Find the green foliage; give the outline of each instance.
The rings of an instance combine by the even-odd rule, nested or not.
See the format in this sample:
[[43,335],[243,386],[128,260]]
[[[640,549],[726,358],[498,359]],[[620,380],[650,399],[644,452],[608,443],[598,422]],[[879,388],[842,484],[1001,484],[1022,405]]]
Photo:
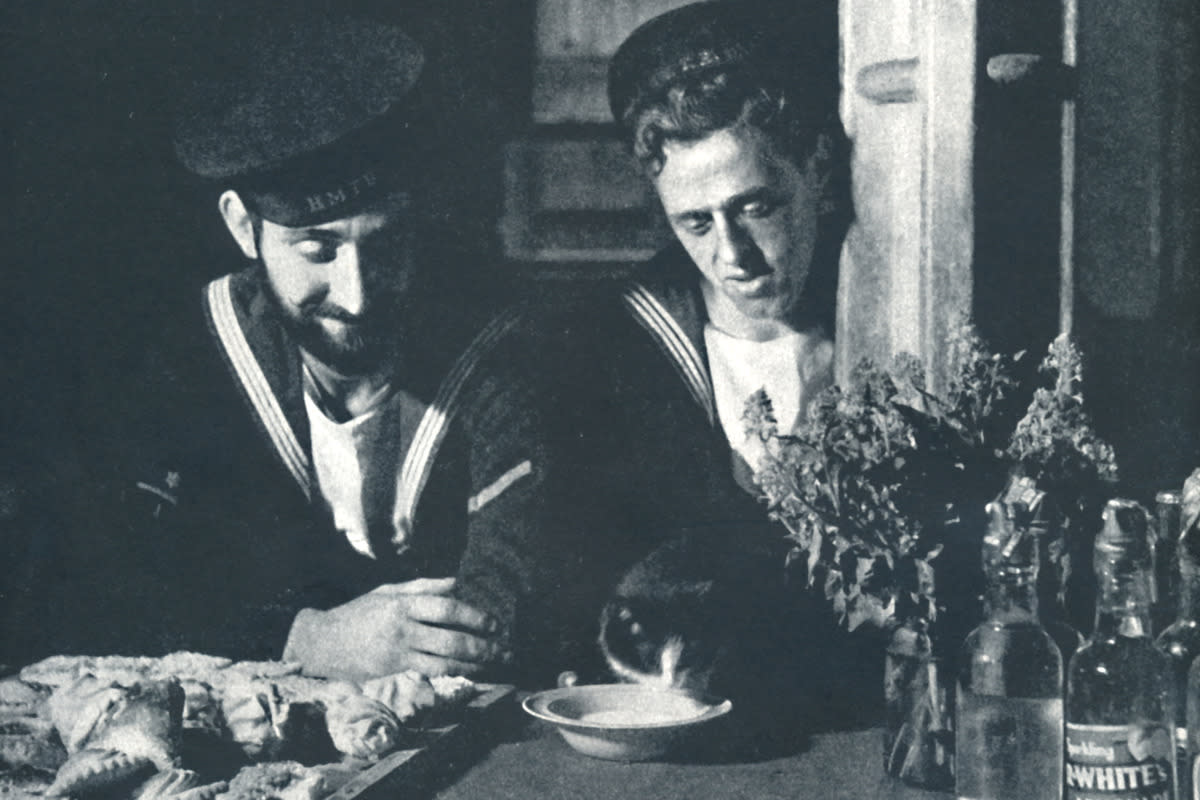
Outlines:
[[790,563],[802,566],[808,585],[821,590],[847,628],[886,627],[900,623],[935,624],[947,610],[947,599],[977,594],[982,535],[986,527],[985,505],[1001,491],[1010,472],[1029,475],[1040,487],[1071,496],[1067,505],[1079,509],[1078,497],[1117,475],[1112,450],[1093,432],[1078,391],[1082,376],[1079,353],[1064,336],[1055,341],[1041,370],[1053,377],[1053,388],[1037,388],[1022,417],[1021,388],[1012,374],[1023,353],[1007,356],[989,352],[971,325],[962,323],[951,336],[949,379],[945,392],[936,393],[927,386],[924,367],[916,357],[899,355],[888,372],[865,360],[854,367],[847,387],[832,386],[814,401],[796,432],[780,432],[769,398],[760,390],[747,401],[743,418],[747,432],[762,440],[765,454],[755,474],[772,517],[784,524],[794,545]]
[[1085,410],[1081,386],[1083,378],[1082,357],[1069,338],[1063,334],[1052,343],[1039,371],[1051,378],[1051,386],[1037,388],[1025,416],[1018,422],[1007,449],[1008,456],[1021,465],[1027,475],[1041,486],[1056,489],[1097,481],[1114,482],[1117,478],[1117,467],[1112,448],[1097,435]]

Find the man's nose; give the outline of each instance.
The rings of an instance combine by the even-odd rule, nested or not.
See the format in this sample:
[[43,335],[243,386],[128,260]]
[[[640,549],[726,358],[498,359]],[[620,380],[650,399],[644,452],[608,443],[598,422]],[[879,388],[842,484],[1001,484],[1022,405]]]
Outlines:
[[358,315],[364,312],[367,300],[365,288],[361,254],[359,249],[356,245],[348,243],[339,248],[337,257],[330,266],[327,300],[350,314]]
[[714,255],[719,264],[730,266],[739,266],[748,247],[748,238],[746,233],[735,221],[718,217],[714,221],[715,247]]

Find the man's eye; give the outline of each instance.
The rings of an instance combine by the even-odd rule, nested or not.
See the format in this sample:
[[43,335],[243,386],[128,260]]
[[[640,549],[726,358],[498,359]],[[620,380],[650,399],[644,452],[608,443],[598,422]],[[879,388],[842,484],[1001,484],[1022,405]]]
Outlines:
[[703,218],[689,218],[681,221],[681,227],[690,234],[697,235],[703,235],[711,226],[711,220]]
[[757,200],[746,203],[741,209],[745,215],[752,218],[760,218],[768,216],[778,207],[775,203],[765,200]]
[[298,242],[297,248],[301,256],[312,263],[327,263],[336,259],[337,249],[336,244],[328,241],[316,239],[308,239]]

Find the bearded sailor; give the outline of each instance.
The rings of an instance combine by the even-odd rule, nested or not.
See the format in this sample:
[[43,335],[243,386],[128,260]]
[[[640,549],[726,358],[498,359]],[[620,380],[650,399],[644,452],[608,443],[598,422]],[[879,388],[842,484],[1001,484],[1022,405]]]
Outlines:
[[93,543],[93,576],[103,564],[120,585],[95,592],[93,646],[151,653],[182,647],[240,658],[285,658],[313,675],[358,678],[415,669],[425,673],[478,675],[506,664],[516,599],[528,581],[520,563],[495,552],[487,533],[498,525],[519,536],[537,526],[533,508],[541,478],[532,408],[513,357],[519,314],[499,312],[448,240],[454,238],[431,210],[436,138],[431,94],[423,83],[423,50],[398,28],[371,19],[295,18],[229,37],[182,92],[174,146],[182,164],[202,179],[247,267],[207,283],[196,315],[180,314],[178,333],[163,331],[145,394],[152,402],[131,427],[121,464],[132,464],[124,488],[126,529],[110,549]]

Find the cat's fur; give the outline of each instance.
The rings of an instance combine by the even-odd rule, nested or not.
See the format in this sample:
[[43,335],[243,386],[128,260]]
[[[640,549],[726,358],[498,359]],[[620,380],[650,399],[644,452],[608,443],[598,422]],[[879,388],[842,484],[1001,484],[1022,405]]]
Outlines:
[[616,679],[683,689],[732,699],[740,730],[758,753],[793,745],[804,731],[855,722],[855,708],[870,708],[882,683],[874,668],[883,659],[873,642],[858,642],[852,651],[829,610],[814,601],[811,594],[787,582],[780,538],[691,535],[673,539],[630,568],[615,589],[601,614],[599,644],[610,672]]
[[781,726],[795,732],[797,720],[813,689],[805,644],[808,619],[802,594],[785,585],[784,559],[780,550],[736,537],[694,535],[677,537],[628,569],[601,613],[599,643],[610,671],[620,680],[678,688],[691,692],[731,698],[741,728],[778,733]]

